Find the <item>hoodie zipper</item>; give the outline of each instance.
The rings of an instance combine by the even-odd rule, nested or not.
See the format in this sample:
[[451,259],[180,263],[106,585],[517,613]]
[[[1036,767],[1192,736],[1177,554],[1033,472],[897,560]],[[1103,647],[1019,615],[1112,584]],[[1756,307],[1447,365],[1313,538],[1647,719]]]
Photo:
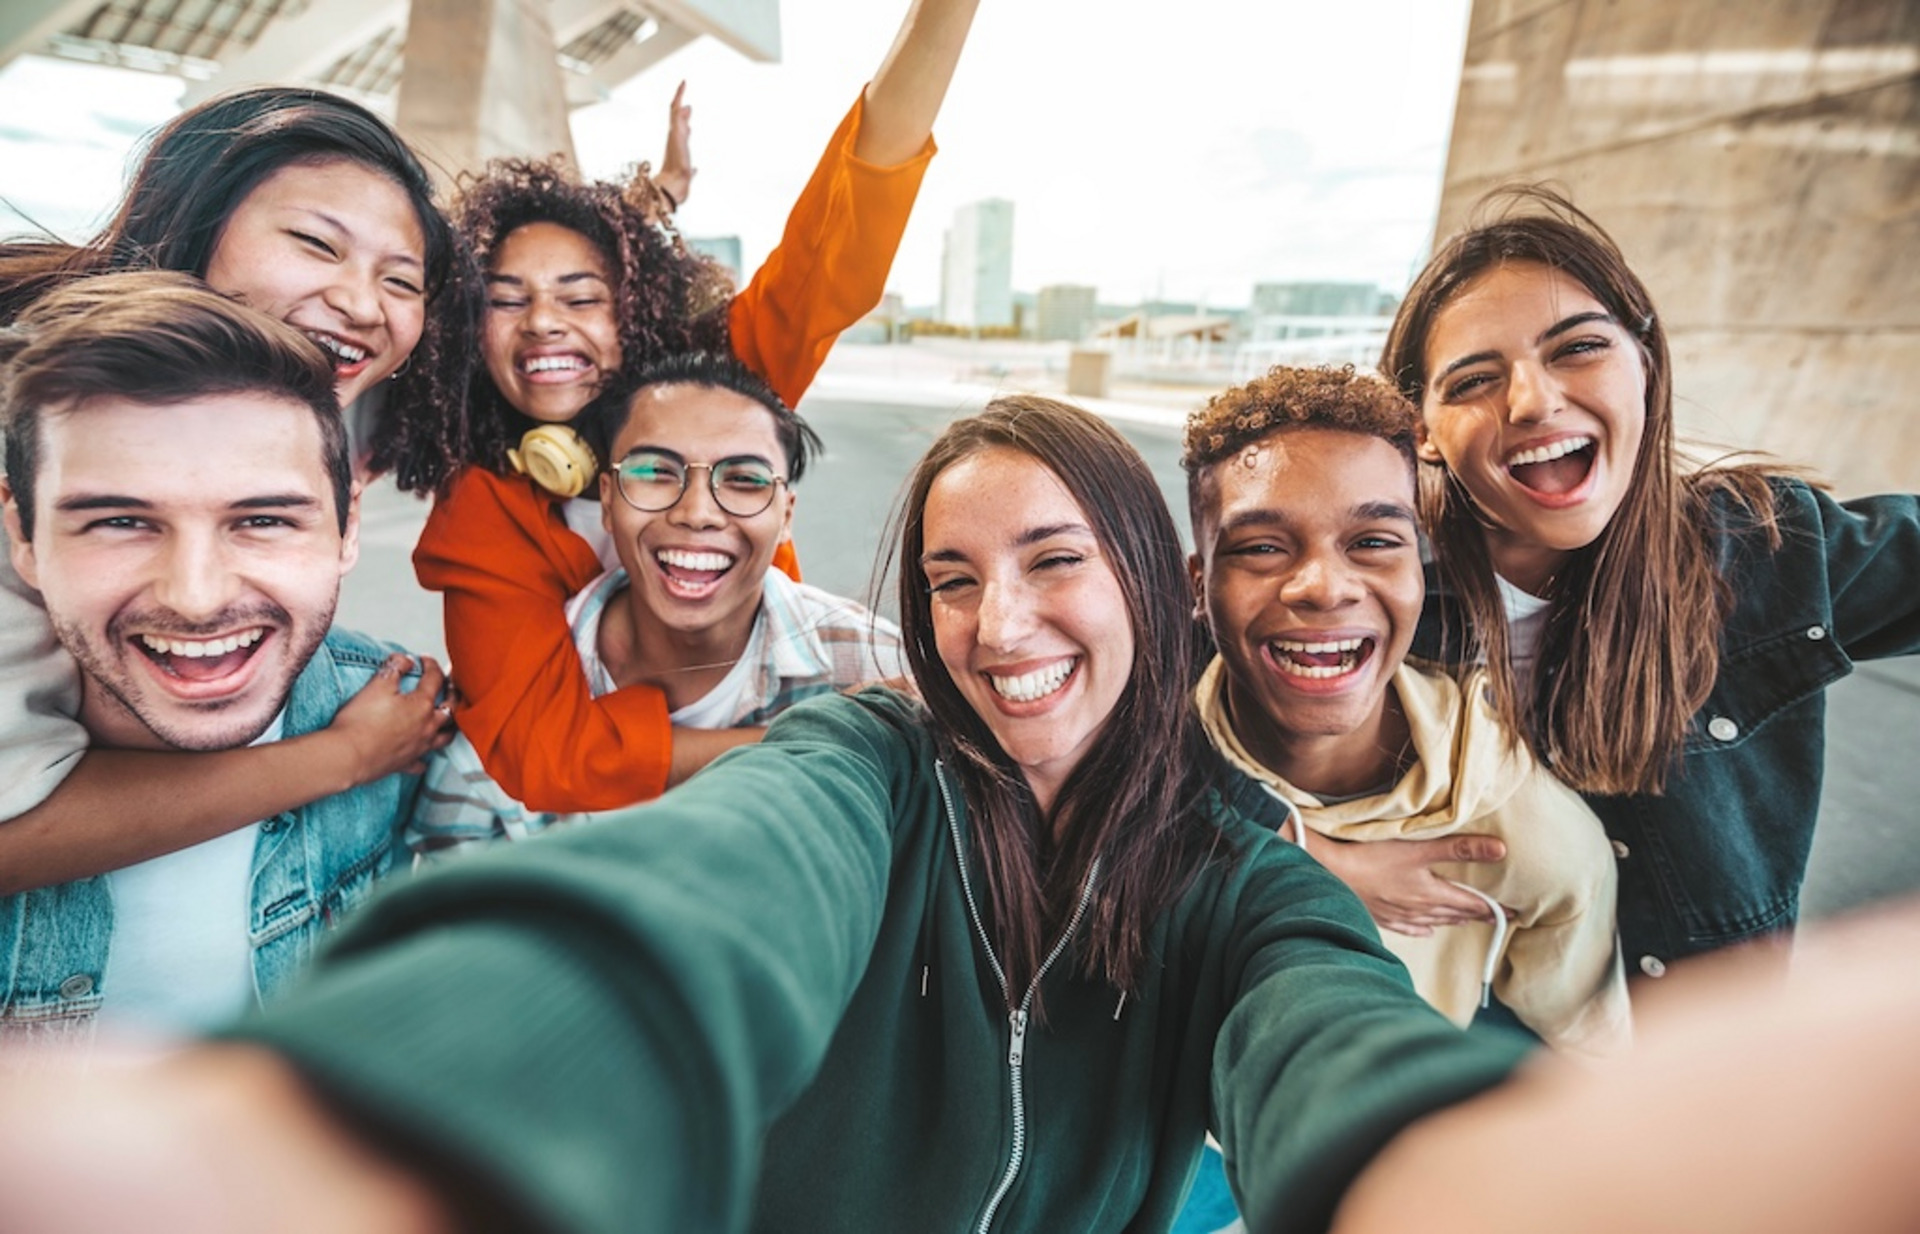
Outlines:
[[[1026,1144],[1026,1122],[1023,1081],[1025,1043],[1032,1000],[1042,979],[1064,951],[1089,907],[1101,863],[1097,857],[1091,864],[1076,907],[1062,933],[1030,981],[1018,1006],[1009,1011],[1008,1059],[1012,1113],[1012,1142],[1006,1169],[984,1209],[976,1228],[977,1234],[988,1234],[996,1213],[1017,1180],[1024,1161]],[[945,776],[944,760],[936,760],[935,770],[970,918],[1006,1001],[1011,1002],[1010,986],[985,928],[971,884],[959,820]]]

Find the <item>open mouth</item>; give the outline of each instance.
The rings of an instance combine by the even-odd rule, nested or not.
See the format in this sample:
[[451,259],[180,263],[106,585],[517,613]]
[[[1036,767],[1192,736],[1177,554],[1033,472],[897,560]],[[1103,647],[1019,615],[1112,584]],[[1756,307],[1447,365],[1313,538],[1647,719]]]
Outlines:
[[1076,656],[1064,658],[1046,666],[1015,676],[1007,676],[991,673],[983,674],[998,695],[1012,702],[1027,703],[1038,701],[1060,691],[1072,676],[1081,658]]
[[352,375],[362,370],[366,365],[371,353],[368,349],[324,332],[308,330],[303,332],[331,355],[336,375]]
[[139,634],[131,641],[166,676],[185,682],[198,684],[218,681],[240,671],[256,653],[260,644],[269,631],[267,627],[255,627],[232,635],[211,639],[189,639],[152,634]]
[[1307,680],[1330,680],[1354,673],[1373,657],[1377,643],[1371,636],[1323,640],[1271,640],[1266,645],[1268,659],[1282,674]]
[[1548,497],[1562,496],[1578,489],[1591,473],[1596,455],[1596,440],[1590,436],[1578,436],[1563,439],[1515,453],[1507,462],[1508,473],[1523,488]]
[[736,559],[732,554],[711,550],[660,549],[654,553],[655,562],[671,593],[681,598],[698,599],[709,595],[736,564]]

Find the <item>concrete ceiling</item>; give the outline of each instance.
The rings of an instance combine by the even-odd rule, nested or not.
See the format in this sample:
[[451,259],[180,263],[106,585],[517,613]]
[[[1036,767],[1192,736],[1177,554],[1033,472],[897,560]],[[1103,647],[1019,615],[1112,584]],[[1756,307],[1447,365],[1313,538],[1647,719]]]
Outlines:
[[[64,0],[8,0],[0,9],[0,67],[22,54],[39,54],[178,76],[188,80],[187,104],[233,88],[265,83],[310,83],[353,95],[388,110],[403,67],[409,0]],[[715,38],[755,61],[777,61],[780,55],[779,0],[550,0],[550,19],[571,106],[602,101],[612,89],[699,37]]]

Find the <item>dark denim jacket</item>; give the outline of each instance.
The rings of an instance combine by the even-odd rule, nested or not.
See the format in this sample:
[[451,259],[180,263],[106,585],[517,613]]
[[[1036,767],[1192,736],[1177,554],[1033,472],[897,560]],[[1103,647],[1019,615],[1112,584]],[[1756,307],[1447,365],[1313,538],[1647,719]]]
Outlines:
[[[1764,537],[1743,529],[1745,520],[1729,501],[1714,507],[1709,527],[1735,605],[1721,636],[1721,665],[1712,693],[1693,721],[1680,768],[1670,777],[1665,795],[1586,796],[1605,824],[1619,858],[1619,925],[1628,971],[1658,976],[1672,960],[1794,927],[1821,794],[1825,736],[1825,688],[1850,673],[1855,661],[1920,652],[1920,497],[1893,494],[1841,503],[1795,480],[1774,482],[1783,546],[1769,553]],[[1441,653],[1439,610],[1450,600],[1432,586],[1415,653]]]
[[[379,878],[393,870],[406,853],[396,838],[412,813],[420,777],[396,774],[261,821],[253,849],[248,918],[256,996],[270,996],[307,962],[327,925],[366,897]],[[88,1033],[103,998],[112,994],[101,986],[114,926],[110,879],[103,875],[0,898],[0,1039]],[[391,648],[360,635],[336,630],[331,632],[295,682],[286,705],[283,735],[290,738],[327,727],[340,707],[371,679]]]

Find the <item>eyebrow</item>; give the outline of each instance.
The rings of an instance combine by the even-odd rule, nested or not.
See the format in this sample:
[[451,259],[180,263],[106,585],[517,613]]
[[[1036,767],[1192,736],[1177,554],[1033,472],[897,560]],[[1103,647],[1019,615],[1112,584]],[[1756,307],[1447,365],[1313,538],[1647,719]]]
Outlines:
[[[622,454],[615,465],[623,464],[638,454],[656,454],[668,457],[684,467],[689,465],[686,456],[679,451],[665,446],[649,444],[637,444]],[[768,457],[754,452],[744,452],[720,456],[712,464],[747,461],[758,462],[769,467],[774,466]]]
[[[1268,527],[1291,528],[1297,521],[1284,510],[1266,507],[1239,512],[1221,524],[1218,534],[1225,535],[1251,527]],[[1418,519],[1413,509],[1405,503],[1388,500],[1362,502],[1349,510],[1348,517],[1354,521],[1364,522],[1386,520],[1401,520],[1418,527]]]
[[[153,510],[156,504],[145,499],[125,495],[107,494],[82,494],[63,498],[55,503],[54,510],[62,512],[82,512],[102,510]],[[249,510],[320,509],[321,503],[318,498],[308,494],[289,493],[285,494],[263,494],[241,499],[229,504],[228,509]]]
[[[356,233],[341,220],[328,212],[309,206],[297,206],[295,208],[326,223],[343,235],[357,238]],[[387,259],[424,269],[424,262],[408,253],[393,252],[385,255]]]
[[[1059,535],[1076,534],[1092,537],[1092,530],[1085,523],[1071,522],[1037,526],[1023,531],[1014,541],[1016,546],[1024,547],[1045,541]],[[919,561],[923,565],[942,562],[962,562],[967,560],[967,555],[956,549],[941,549],[923,554]]]
[[[1556,323],[1538,336],[1535,340],[1536,345],[1545,342],[1585,324],[1598,321],[1610,324],[1618,324],[1616,317],[1602,309],[1573,315]],[[1474,353],[1457,359],[1443,369],[1433,380],[1437,383],[1443,381],[1458,370],[1475,364],[1500,358],[1498,352],[1489,350]]]
[[[564,274],[555,279],[555,283],[562,285],[590,280],[612,286],[608,279],[594,271],[578,271]],[[520,286],[525,285],[527,280],[518,275],[498,273],[487,273],[484,280],[488,284],[502,283]]]

